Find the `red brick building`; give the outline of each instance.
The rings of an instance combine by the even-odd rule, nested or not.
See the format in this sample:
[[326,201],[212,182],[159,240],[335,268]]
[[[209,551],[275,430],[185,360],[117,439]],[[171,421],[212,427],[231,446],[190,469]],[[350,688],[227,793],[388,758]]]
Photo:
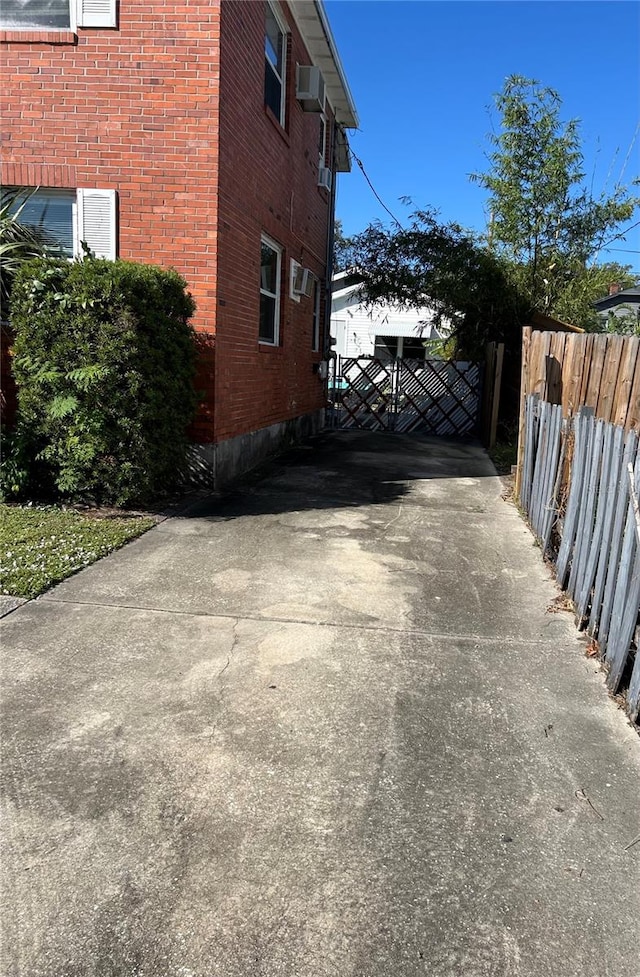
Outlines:
[[199,386],[207,394],[192,432],[207,474],[219,483],[256,462],[283,442],[320,426],[325,397],[322,379],[336,172],[349,169],[345,129],[357,126],[355,109],[321,1],[311,0],[211,0],[193,3],[98,0],[2,0],[0,28],[4,80],[2,88],[2,185],[39,188],[23,213],[53,232],[70,255],[80,253],[83,240],[99,255],[173,266],[186,278],[197,304],[195,324],[202,340]]

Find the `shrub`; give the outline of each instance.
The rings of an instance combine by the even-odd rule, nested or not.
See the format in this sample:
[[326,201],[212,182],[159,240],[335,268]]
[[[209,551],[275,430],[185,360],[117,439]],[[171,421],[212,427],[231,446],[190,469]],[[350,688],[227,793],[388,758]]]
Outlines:
[[196,398],[193,386],[195,367],[194,333],[188,321],[195,307],[182,279],[175,271],[124,261],[114,262],[88,257],[81,261],[40,258],[25,263],[16,274],[12,294],[12,324],[15,330],[14,371],[18,387],[18,430],[21,455],[28,454],[31,492],[54,492],[60,496],[120,504],[147,500],[174,486],[184,466],[187,446],[186,429],[195,412]]
[[0,301],[4,309],[8,308],[13,278],[23,262],[43,253],[47,243],[45,234],[39,229],[23,223],[21,219],[24,208],[34,191],[21,188],[14,188],[10,190],[3,190],[0,196]]

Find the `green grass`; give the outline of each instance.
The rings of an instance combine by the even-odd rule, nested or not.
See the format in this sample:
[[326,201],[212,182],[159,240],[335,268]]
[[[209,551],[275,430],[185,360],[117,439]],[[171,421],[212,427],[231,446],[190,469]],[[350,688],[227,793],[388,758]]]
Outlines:
[[154,526],[154,520],[144,517],[93,518],[73,511],[50,507],[11,506],[0,504],[0,594],[20,597],[33,598],[51,586],[92,563]]
[[512,465],[515,465],[517,461],[517,441],[498,441],[493,448],[488,452],[497,470],[498,474],[510,474]]

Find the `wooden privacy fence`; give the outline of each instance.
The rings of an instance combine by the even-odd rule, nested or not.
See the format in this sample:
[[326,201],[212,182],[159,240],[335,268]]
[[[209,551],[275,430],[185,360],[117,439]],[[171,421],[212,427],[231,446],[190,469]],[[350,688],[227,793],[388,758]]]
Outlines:
[[557,332],[538,332],[526,327],[523,331],[520,425],[516,495],[520,493],[524,447],[525,400],[528,395],[535,393],[544,401],[561,406],[564,418],[576,413],[581,407],[592,407],[595,417],[627,429],[640,428],[640,338],[607,334],[581,334]]
[[613,693],[626,686],[628,715],[635,721],[640,710],[640,653],[634,648],[640,611],[640,515],[636,504],[640,491],[640,458],[638,432],[596,417],[593,407],[582,407],[575,416],[563,417],[563,407],[540,399],[537,393],[525,396],[522,466],[519,497],[545,554],[555,560],[558,584],[569,592],[576,610],[576,625],[593,636],[608,670],[607,683]]

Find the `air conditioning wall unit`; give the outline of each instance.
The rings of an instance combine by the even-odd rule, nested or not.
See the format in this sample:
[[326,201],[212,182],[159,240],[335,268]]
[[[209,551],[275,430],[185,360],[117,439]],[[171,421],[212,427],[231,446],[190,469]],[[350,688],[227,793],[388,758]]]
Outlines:
[[291,297],[299,301],[301,296],[310,297],[313,292],[313,288],[315,277],[310,269],[303,268],[299,263],[292,260],[291,265]]
[[330,191],[332,186],[332,172],[330,168],[322,166],[319,167],[318,181],[318,185]]
[[296,74],[296,98],[300,101],[304,112],[319,113],[324,111],[325,103],[325,82],[320,69],[315,66],[297,65]]

